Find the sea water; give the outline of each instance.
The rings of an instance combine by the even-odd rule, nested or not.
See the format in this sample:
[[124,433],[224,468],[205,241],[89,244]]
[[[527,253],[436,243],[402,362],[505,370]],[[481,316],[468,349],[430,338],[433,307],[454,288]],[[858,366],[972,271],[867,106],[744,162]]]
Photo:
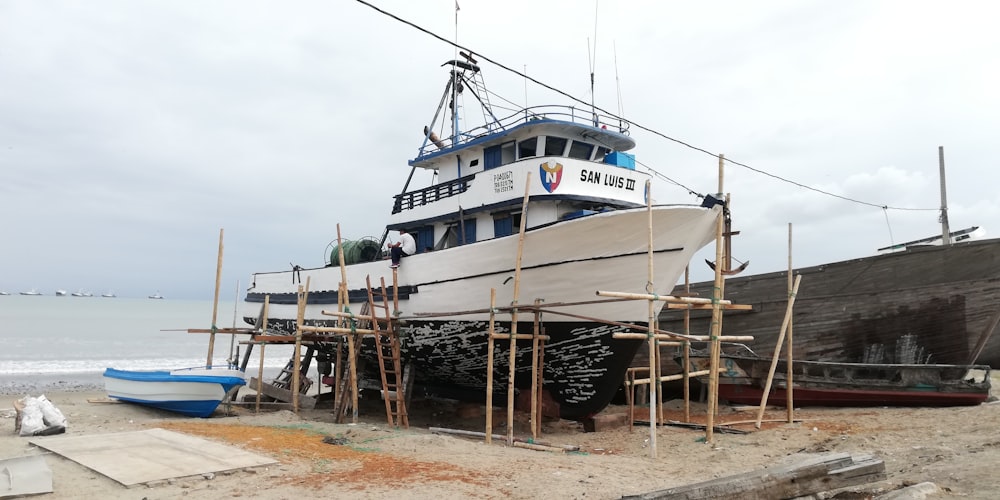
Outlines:
[[[109,367],[127,370],[168,370],[206,365],[210,335],[206,333],[188,333],[187,329],[210,329],[212,324],[213,300],[188,300],[55,296],[11,296],[0,296],[0,394],[37,393],[55,390],[103,390],[103,370]],[[239,343],[248,339],[247,335],[216,334],[211,364],[224,366],[230,358],[240,364],[248,346]],[[265,355],[265,380],[273,378],[289,360],[293,349],[289,346],[269,346]],[[234,303],[219,302],[215,326],[246,328],[246,324],[234,313]],[[248,376],[256,376],[259,365],[259,348],[254,348],[247,367]]]

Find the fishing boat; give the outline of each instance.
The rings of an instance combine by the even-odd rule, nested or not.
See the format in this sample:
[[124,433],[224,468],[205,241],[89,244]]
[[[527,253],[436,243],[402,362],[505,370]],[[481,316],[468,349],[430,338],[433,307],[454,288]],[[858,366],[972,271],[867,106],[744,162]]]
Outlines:
[[226,367],[200,367],[166,371],[135,371],[107,368],[103,376],[107,393],[111,398],[183,414],[194,417],[209,417],[231,391],[245,385],[245,376],[243,371]]
[[[990,366],[984,365],[846,363],[845,363],[792,360],[792,393],[795,406],[869,407],[876,406],[923,406],[928,407],[976,405],[985,402],[990,396]],[[726,354],[720,357],[719,398],[734,404],[760,405],[772,363],[771,358]],[[784,407],[787,402],[787,360],[779,359],[774,372],[767,403]],[[692,365],[705,369],[709,362],[707,355],[691,356]]]
[[31,290],[25,291],[20,292],[20,295],[33,296],[38,296],[42,295],[42,293],[37,291],[37,289],[32,288]]
[[[992,334],[1000,317],[1000,305],[994,300],[1000,288],[1000,239],[968,238],[946,245],[929,242],[897,246],[896,251],[850,260],[794,269],[793,274],[803,276],[792,316],[793,358],[818,361],[881,364],[925,363],[958,365],[981,364],[1000,366],[1000,335]],[[756,352],[773,352],[788,301],[788,272],[775,272],[756,275],[727,277],[723,295],[734,303],[751,305],[753,310],[724,312],[723,330],[755,337],[747,345]],[[659,316],[661,329],[684,332],[683,312],[665,311]],[[691,311],[690,332],[694,334],[708,333],[712,317],[700,311]],[[691,293],[711,297],[714,282],[691,284]],[[912,349],[903,352],[896,349],[902,338],[911,338]],[[963,230],[962,235],[976,232]]]
[[67,295],[67,291],[62,289],[58,289],[55,293],[56,296],[65,296]]
[[[415,370],[416,384],[435,394],[481,402],[485,396],[490,293],[495,288],[497,304],[530,303],[537,299],[566,306],[559,310],[576,316],[545,314],[544,388],[558,404],[563,418],[583,418],[603,409],[622,385],[626,370],[641,341],[614,339],[612,334],[630,329],[603,322],[607,320],[644,326],[649,318],[646,303],[594,299],[596,290],[667,293],[672,289],[694,253],[714,239],[716,219],[724,207],[715,197],[689,198],[690,204],[666,204],[649,200],[648,173],[636,169],[627,122],[569,106],[541,106],[522,109],[502,118],[493,113],[479,66],[467,54],[446,63],[448,76],[441,102],[427,127],[401,192],[396,195],[383,239],[342,241],[323,265],[254,273],[244,301],[244,320],[257,325],[265,298],[269,296],[268,327],[287,332],[295,331],[297,287],[310,283],[304,318],[309,325],[332,325],[332,318],[320,312],[337,309],[341,273],[337,248],[344,247],[349,308],[356,312],[367,299],[366,278],[376,285],[383,279],[398,302],[404,362]],[[382,246],[390,231],[405,230],[416,238],[416,254],[404,257],[398,269],[391,269]],[[462,97],[485,108],[486,124],[463,131],[458,125]],[[515,389],[530,387],[530,342],[521,342],[517,347]],[[495,395],[506,394],[507,355],[497,354]],[[430,186],[410,186],[415,169],[434,173]],[[378,366],[370,337],[361,351],[369,366]],[[497,315],[496,332],[511,332],[511,315]],[[534,315],[522,314],[516,330],[531,333]],[[435,133],[441,115],[451,115],[451,129]],[[376,380],[377,371],[361,375]],[[352,228],[366,235],[371,228]],[[315,346],[329,351],[333,343]]]
[[112,298],[116,297],[116,295],[113,291],[109,291],[100,295],[102,296],[100,297],[108,298]]
[[157,292],[153,294],[148,296],[149,299],[164,299],[164,298],[157,290]]

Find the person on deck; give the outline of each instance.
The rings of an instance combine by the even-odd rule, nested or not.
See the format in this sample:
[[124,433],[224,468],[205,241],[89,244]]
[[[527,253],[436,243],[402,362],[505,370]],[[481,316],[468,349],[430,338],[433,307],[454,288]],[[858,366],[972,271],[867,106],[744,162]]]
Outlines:
[[392,263],[390,267],[395,268],[399,267],[400,261],[402,257],[412,255],[416,253],[416,243],[412,235],[411,235],[404,229],[399,230],[400,236],[399,241],[389,245],[390,247],[390,254]]

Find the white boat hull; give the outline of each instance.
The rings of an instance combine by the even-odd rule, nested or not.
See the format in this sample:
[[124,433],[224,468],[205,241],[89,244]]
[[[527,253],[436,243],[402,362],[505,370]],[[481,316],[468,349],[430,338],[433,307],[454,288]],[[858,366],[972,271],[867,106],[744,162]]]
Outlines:
[[[482,397],[486,376],[488,312],[458,315],[454,312],[489,310],[490,289],[496,289],[498,305],[512,304],[519,236],[514,235],[404,258],[398,272],[404,357],[416,365],[418,381],[427,386]],[[525,234],[518,297],[519,304],[530,304],[539,298],[547,304],[598,301],[597,290],[646,293],[649,280],[649,213],[645,208],[592,215],[535,229]],[[606,406],[622,383],[627,368],[640,342],[612,339],[613,333],[628,330],[594,320],[560,315],[554,311],[603,320],[646,325],[650,316],[646,301],[607,301],[599,303],[562,307],[544,315],[545,334],[551,337],[545,347],[544,385],[560,404],[563,417],[582,418]],[[293,332],[296,315],[296,290],[309,282],[309,296],[304,318],[311,324],[330,324],[332,319],[320,312],[337,310],[337,288],[342,276],[339,266],[305,270],[256,274],[245,303],[244,318],[251,323],[256,322],[265,296],[269,296],[268,327]],[[653,293],[669,294],[695,252],[713,239],[718,210],[687,206],[660,206],[653,209]],[[376,288],[382,279],[391,288],[392,272],[387,261],[350,265],[346,269],[352,311],[357,312],[368,295],[362,291],[368,276]],[[530,342],[518,344],[516,387],[527,387],[530,383]],[[506,387],[507,355],[497,352],[495,387]],[[520,314],[518,332],[532,332],[534,314]],[[497,315],[497,332],[510,331],[510,315]],[[368,343],[362,354],[374,358],[373,346]],[[663,302],[656,302],[654,310],[658,314]]]
[[209,417],[231,389],[245,384],[245,377],[242,371],[222,368],[199,368],[169,371],[128,371],[109,368],[104,373],[105,386],[109,397],[184,414],[190,416]]

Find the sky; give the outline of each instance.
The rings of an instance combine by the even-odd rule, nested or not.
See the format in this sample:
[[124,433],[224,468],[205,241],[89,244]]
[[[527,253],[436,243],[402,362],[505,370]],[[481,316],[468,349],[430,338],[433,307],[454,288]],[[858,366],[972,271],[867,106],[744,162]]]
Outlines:
[[[48,295],[59,289],[142,297],[157,292],[169,298],[212,299],[224,230],[220,297],[232,299],[254,272],[323,266],[328,245],[337,238],[381,237],[395,194],[400,191],[448,77],[441,64],[455,57],[455,47],[354,0],[176,2],[163,0],[71,1],[6,0],[0,3],[0,290],[15,293],[33,288]],[[442,0],[371,0],[370,4],[477,53],[488,88],[518,105],[575,104],[569,99],[490,62],[494,61],[587,103],[631,120],[639,166],[657,171],[653,197],[660,203],[699,203],[696,195],[719,190],[718,153],[740,164],[726,163],[722,191],[731,195],[734,259],[750,262],[745,275],[783,270],[791,259],[796,267],[868,256],[881,247],[941,233],[939,147],[944,148],[949,223],[952,230],[981,225],[990,238],[1000,233],[999,155],[989,151],[1000,133],[1000,33],[993,24],[1000,11],[996,2],[867,1],[506,1]],[[715,257],[710,247],[691,263],[693,281],[712,278],[702,259]],[[418,172],[415,185],[425,185],[431,178]]]

